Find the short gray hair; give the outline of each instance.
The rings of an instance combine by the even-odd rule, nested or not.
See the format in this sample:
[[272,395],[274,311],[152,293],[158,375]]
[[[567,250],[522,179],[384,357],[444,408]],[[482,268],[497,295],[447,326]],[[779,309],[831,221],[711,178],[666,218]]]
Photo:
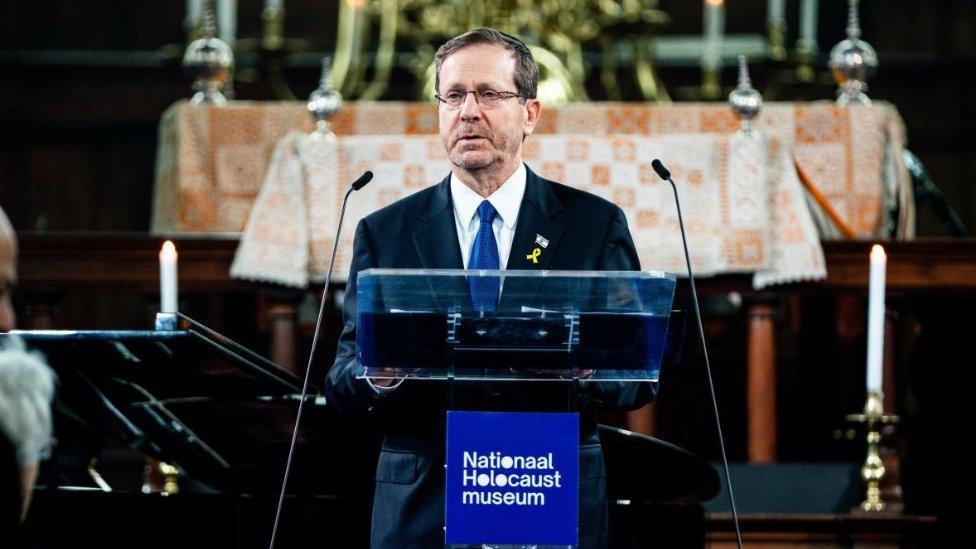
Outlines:
[[0,430],[12,442],[21,468],[27,468],[40,459],[47,448],[52,434],[51,405],[55,388],[55,375],[39,353],[27,352],[22,341],[14,336],[7,336],[0,340]]
[[467,47],[482,44],[499,46],[511,52],[515,58],[514,78],[518,94],[523,98],[532,99],[536,98],[539,78],[539,67],[527,46],[521,40],[505,33],[489,28],[478,28],[451,39],[439,47],[435,54],[435,88],[439,93],[439,71],[445,59],[451,55]]

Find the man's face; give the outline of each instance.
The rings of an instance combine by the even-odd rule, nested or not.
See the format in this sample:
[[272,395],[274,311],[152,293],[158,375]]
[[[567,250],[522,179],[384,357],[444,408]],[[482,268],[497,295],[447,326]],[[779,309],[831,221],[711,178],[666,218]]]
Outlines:
[[[454,110],[441,102],[439,109],[439,133],[451,163],[467,171],[479,171],[493,166],[498,167],[514,164],[520,159],[521,146],[524,136],[532,133],[539,114],[538,100],[530,99],[524,102],[516,98],[500,100],[490,110],[480,106],[474,94],[467,94],[462,104]],[[438,93],[443,95],[452,90],[475,91],[518,92],[514,79],[515,59],[512,53],[499,46],[479,44],[467,47],[452,54],[444,60],[440,68]]]

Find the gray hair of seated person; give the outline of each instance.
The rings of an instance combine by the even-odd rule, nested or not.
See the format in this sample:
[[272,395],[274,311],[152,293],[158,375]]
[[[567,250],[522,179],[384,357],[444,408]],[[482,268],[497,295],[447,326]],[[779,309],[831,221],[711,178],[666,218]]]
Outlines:
[[0,429],[13,444],[20,467],[25,469],[42,458],[48,448],[52,433],[52,421],[51,406],[55,390],[56,376],[39,353],[27,351],[22,340],[14,336],[5,336],[0,341]]

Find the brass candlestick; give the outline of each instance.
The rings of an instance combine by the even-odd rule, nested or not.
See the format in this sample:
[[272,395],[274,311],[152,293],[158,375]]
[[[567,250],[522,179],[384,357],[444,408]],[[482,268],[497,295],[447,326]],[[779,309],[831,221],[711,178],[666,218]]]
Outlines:
[[179,493],[180,489],[179,485],[180,471],[177,467],[162,461],[152,458],[146,458],[144,466],[143,483],[141,490],[143,494],[154,493],[159,493],[165,495],[171,495]]
[[866,459],[861,468],[861,476],[866,488],[865,500],[857,507],[861,512],[876,513],[884,512],[887,506],[882,497],[881,484],[886,474],[886,470],[880,455],[881,429],[884,425],[897,423],[900,419],[897,415],[887,415],[883,413],[883,399],[881,391],[869,391],[863,414],[852,414],[847,416],[848,421],[866,424],[867,438],[867,452]]
[[769,47],[768,53],[771,59],[777,61],[786,61],[788,54],[786,47],[786,41],[787,23],[784,19],[780,18],[778,19],[767,21],[767,27]]
[[276,51],[281,50],[284,46],[284,12],[283,8],[271,6],[267,6],[263,10],[261,15],[263,23],[263,36],[261,42],[262,48],[268,51]]
[[703,100],[716,100],[720,98],[721,94],[721,79],[720,66],[713,68],[702,68],[702,80],[700,88],[700,95]]

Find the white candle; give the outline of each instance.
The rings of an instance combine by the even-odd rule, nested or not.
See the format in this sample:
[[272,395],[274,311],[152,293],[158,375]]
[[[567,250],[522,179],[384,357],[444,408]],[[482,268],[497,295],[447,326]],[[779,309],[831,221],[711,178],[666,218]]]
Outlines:
[[229,45],[233,46],[233,43],[236,39],[237,11],[237,0],[217,0],[217,24],[220,39]]
[[160,285],[161,303],[160,308],[160,312],[167,313],[175,313],[178,311],[177,300],[177,253],[174,245],[171,241],[167,240],[163,245],[159,255]]
[[767,0],[767,21],[770,23],[777,23],[785,20],[785,0]]
[[885,312],[886,255],[881,245],[873,245],[870,255],[870,266],[868,316],[867,382],[867,391],[881,392]]
[[708,70],[716,70],[720,68],[721,62],[721,50],[725,21],[724,0],[705,0],[704,7],[703,28],[705,35],[705,41],[702,59],[702,68]]
[[817,27],[819,0],[802,0],[800,10],[800,34],[799,41],[812,52],[817,50]]

